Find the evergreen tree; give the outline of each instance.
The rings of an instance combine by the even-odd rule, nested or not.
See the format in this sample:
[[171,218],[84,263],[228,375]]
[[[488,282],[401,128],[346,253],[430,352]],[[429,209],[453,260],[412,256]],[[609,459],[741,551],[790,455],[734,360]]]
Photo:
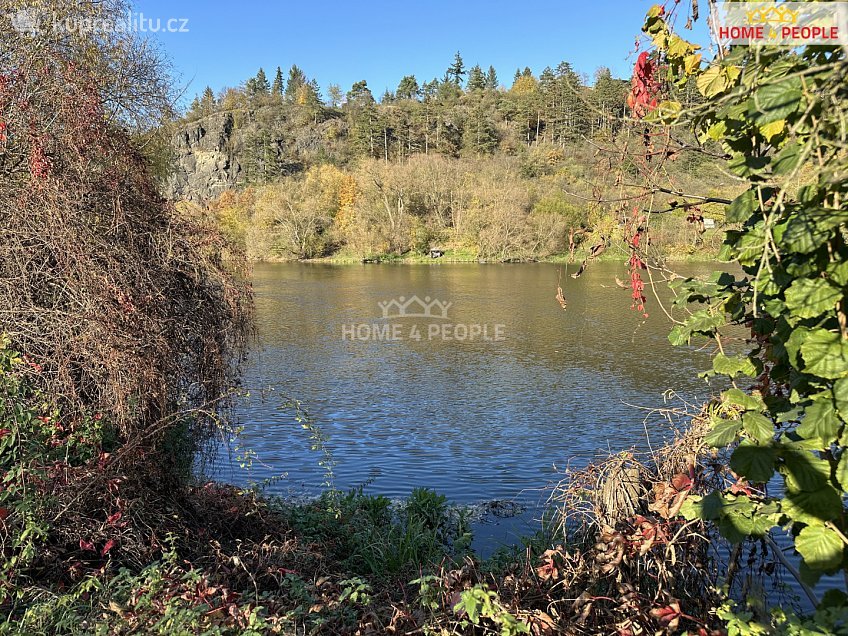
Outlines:
[[523,78],[524,77],[533,77],[532,71],[529,67],[525,67],[522,73]]
[[465,68],[463,60],[459,51],[457,51],[452,65],[446,70],[446,78],[453,82],[457,87],[461,86],[463,78],[465,74]]
[[280,67],[278,66],[276,70],[275,78],[272,85],[271,90],[272,95],[276,97],[283,97],[283,77],[282,72]]
[[411,75],[403,77],[398,86],[396,93],[398,99],[404,99],[417,100],[421,91],[414,75]]
[[286,84],[285,93],[286,100],[292,102],[296,101],[301,87],[307,83],[307,78],[303,71],[296,65],[292,65],[289,71],[288,80]]
[[263,68],[260,68],[255,78],[255,85],[254,83],[255,94],[260,95],[268,95],[270,91],[270,85],[267,78]]
[[513,80],[513,87],[522,77],[520,69],[516,69]]
[[596,72],[594,85],[592,91],[592,105],[594,109],[592,125],[593,133],[598,130],[603,131],[612,131],[617,129],[619,118],[623,117],[627,91],[627,83],[613,78],[609,69],[601,66]]
[[495,68],[490,64],[486,77],[486,88],[489,90],[497,90],[499,85],[497,74]]
[[371,156],[379,156],[379,151],[382,146],[382,140],[378,136],[382,137],[375,101],[366,81],[363,80],[355,83],[347,94],[347,101],[346,106],[351,127],[351,140],[355,149],[361,154]]
[[479,65],[476,65],[470,69],[467,85],[467,90],[471,92],[484,90],[486,87],[486,79]]

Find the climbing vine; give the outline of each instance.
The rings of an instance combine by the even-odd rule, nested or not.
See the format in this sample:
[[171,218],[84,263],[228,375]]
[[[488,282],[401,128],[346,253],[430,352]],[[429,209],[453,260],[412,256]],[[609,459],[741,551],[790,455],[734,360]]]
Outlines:
[[[801,559],[798,576],[804,585],[814,584],[822,574],[846,572],[848,539],[845,502],[848,491],[848,307],[848,246],[846,242],[848,167],[848,64],[844,48],[819,46],[795,48],[733,46],[713,62],[703,66],[697,47],[673,32],[661,6],[650,9],[643,29],[654,48],[637,69],[632,100],[641,107],[645,121],[684,126],[696,134],[701,146],[725,154],[727,171],[738,177],[744,189],[727,207],[726,218],[732,229],[727,230],[719,260],[739,264],[741,273],[717,273],[705,280],[681,279],[672,283],[677,307],[688,312],[687,319],[673,328],[668,339],[679,346],[704,337],[715,343],[711,374],[728,378],[730,387],[721,393],[706,442],[729,453],[726,489],[686,502],[684,515],[713,521],[724,536],[736,544],[749,536],[769,539],[776,526],[787,530]],[[658,68],[664,69],[664,81],[681,86],[694,80],[704,102],[687,110],[675,101],[656,101],[651,85]],[[831,608],[835,597],[830,593],[826,600]],[[744,328],[745,337],[733,339]]]

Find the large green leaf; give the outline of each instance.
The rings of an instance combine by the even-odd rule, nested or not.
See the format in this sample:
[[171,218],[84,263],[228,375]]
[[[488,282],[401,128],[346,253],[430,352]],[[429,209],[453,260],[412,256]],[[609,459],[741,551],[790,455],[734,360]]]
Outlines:
[[756,483],[765,483],[773,476],[776,452],[772,446],[759,446],[744,440],[734,451],[730,460],[730,467],[736,473],[745,477],[750,481]]
[[784,466],[781,470],[786,477],[788,487],[796,491],[803,491],[812,492],[826,486],[830,475],[830,463],[815,456],[811,452],[798,450],[783,452]]
[[812,318],[834,309],[836,304],[843,296],[842,290],[821,278],[811,279],[804,278],[795,280],[785,292],[786,304],[787,308],[800,318]]
[[804,559],[807,566],[815,570],[833,570],[839,567],[842,561],[844,545],[838,534],[833,530],[822,525],[809,525],[803,529],[795,539],[795,547]]
[[812,491],[796,490],[788,486],[792,485],[788,483],[785,497],[781,503],[782,511],[794,521],[806,523],[819,523],[823,521],[836,519],[842,515],[842,501],[840,492],[828,484]]
[[713,360],[713,368],[716,373],[733,377],[741,373],[753,378],[756,374],[756,368],[749,358],[744,356],[735,356],[729,357],[724,354],[718,353]]
[[713,447],[722,448],[734,442],[738,433],[742,427],[742,422],[739,420],[729,420],[718,418],[713,419],[713,429],[705,436],[705,442]]
[[723,326],[726,322],[726,317],[722,314],[711,314],[706,310],[699,310],[691,315],[685,322],[687,328],[694,333],[700,333],[706,335],[712,334],[716,328]]
[[812,252],[831,238],[834,234],[834,229],[841,224],[848,222],[848,210],[841,210],[817,208],[810,210],[803,209],[793,210],[788,222],[786,230],[781,238],[780,245],[781,250],[786,250],[804,254]]
[[775,431],[773,422],[762,414],[754,411],[744,412],[742,418],[743,428],[750,437],[761,444],[766,444],[773,440]]
[[762,399],[756,396],[748,394],[737,388],[732,388],[721,393],[722,403],[741,407],[745,410],[762,410],[766,407]]
[[810,332],[805,340],[801,345],[801,355],[805,364],[805,372],[828,379],[837,379],[848,375],[848,341],[844,340],[839,333],[830,332],[824,329],[817,329]]
[[805,414],[796,432],[806,440],[819,440],[820,448],[827,448],[837,437],[841,424],[832,401],[826,398],[815,401],[806,410]]
[[802,88],[798,77],[775,83],[770,83],[762,86],[754,93],[750,108],[749,115],[757,121],[760,125],[786,118],[798,111],[802,103]]
[[772,169],[775,175],[783,175],[788,174],[796,168],[801,158],[802,148],[800,144],[796,143],[790,143],[783,148],[774,159],[772,163]]
[[744,192],[734,199],[728,207],[726,213],[726,221],[734,223],[736,222],[745,223],[759,206],[756,193],[755,191],[749,189]]

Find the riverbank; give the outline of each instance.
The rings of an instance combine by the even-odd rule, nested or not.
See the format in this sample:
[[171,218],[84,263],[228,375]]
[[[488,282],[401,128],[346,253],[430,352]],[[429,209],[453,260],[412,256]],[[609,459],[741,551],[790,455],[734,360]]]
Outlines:
[[[575,251],[573,255],[567,252],[538,257],[495,259],[486,259],[479,257],[477,253],[471,250],[446,248],[440,256],[434,258],[428,254],[420,253],[398,255],[392,254],[380,254],[369,256],[363,256],[344,252],[325,257],[304,259],[273,257],[259,258],[252,261],[262,263],[288,263],[297,262],[342,265],[365,263],[428,265],[471,263],[489,264],[498,263],[529,263],[534,262],[578,265],[584,260],[590,257],[590,250],[581,248]],[[669,250],[661,256],[666,262],[677,263],[703,263],[718,261],[718,248],[711,246],[704,248],[691,247],[684,250]],[[591,257],[591,261],[606,262],[626,262],[630,255],[621,248],[617,246],[606,250],[599,255]]]

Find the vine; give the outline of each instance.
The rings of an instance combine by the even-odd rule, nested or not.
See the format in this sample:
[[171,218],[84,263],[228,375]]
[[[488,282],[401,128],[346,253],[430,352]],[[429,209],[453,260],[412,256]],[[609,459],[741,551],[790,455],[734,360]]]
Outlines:
[[[675,100],[655,101],[644,96],[645,62],[634,71],[634,100],[640,101],[646,125],[670,124],[693,132],[702,148],[725,155],[727,168],[745,188],[727,207],[726,219],[729,223],[719,260],[740,265],[741,274],[717,273],[705,280],[689,278],[673,281],[676,307],[689,312],[687,319],[673,328],[668,339],[677,346],[705,336],[716,343],[710,374],[728,377],[733,386],[722,392],[707,441],[712,447],[729,450],[725,489],[686,501],[684,516],[713,521],[723,536],[735,543],[752,537],[770,540],[775,527],[787,530],[801,561],[796,574],[805,586],[813,585],[823,574],[846,573],[848,534],[845,500],[848,489],[848,320],[846,313],[848,263],[846,191],[848,184],[848,62],[843,48],[818,46],[795,48],[732,46],[708,65],[702,65],[698,47],[673,32],[662,7],[650,9],[643,30],[652,41],[655,68],[665,68],[670,86],[694,82],[704,102],[688,110]],[[844,623],[845,595],[834,591],[819,602],[819,613],[839,608]],[[799,623],[778,610],[771,620],[783,630]],[[743,346],[725,347],[740,326],[748,332]],[[727,614],[739,630],[740,616]]]

